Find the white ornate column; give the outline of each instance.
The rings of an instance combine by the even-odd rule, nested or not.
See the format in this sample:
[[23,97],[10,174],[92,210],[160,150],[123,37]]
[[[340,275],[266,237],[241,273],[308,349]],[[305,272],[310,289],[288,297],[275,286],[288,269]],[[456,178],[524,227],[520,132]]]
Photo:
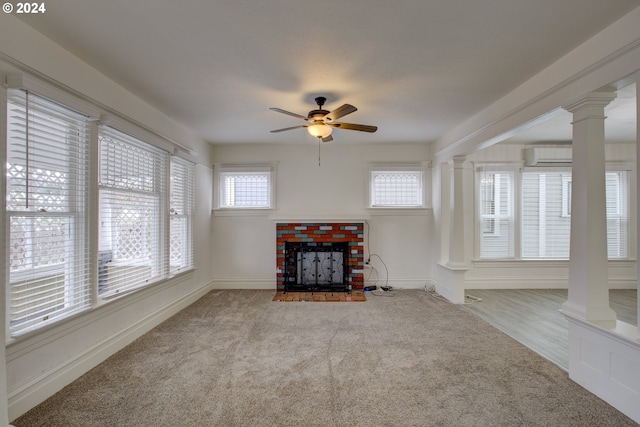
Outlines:
[[604,108],[615,98],[615,94],[610,92],[594,92],[565,107],[573,116],[573,142],[570,251],[568,301],[561,307],[564,313],[577,319],[607,327],[615,326],[616,314],[609,306],[608,266],[606,222],[605,165]]
[[569,355],[569,378],[609,403],[636,421],[640,421],[640,406],[637,399],[640,394],[640,344],[637,326],[616,320],[616,314],[609,307],[607,272],[606,211],[604,168],[604,108],[614,97],[612,93],[591,93],[579,101],[566,107],[574,116],[571,248],[569,279],[569,299],[561,309],[568,321]]
[[461,268],[467,269],[465,254],[465,224],[464,211],[465,207],[464,188],[464,166],[465,156],[454,156],[451,161],[450,208],[451,216],[449,226],[449,255],[447,265],[452,268],[456,269]]
[[443,250],[443,258],[446,257],[442,264],[438,264],[439,275],[441,282],[438,291],[451,302],[458,304],[464,303],[464,277],[468,269],[466,261],[465,238],[465,200],[464,169],[463,164],[466,156],[454,156],[449,163],[448,182],[440,187],[448,192],[442,198],[442,202],[448,202],[448,206],[441,206],[441,215],[448,215],[441,220],[441,224],[447,227],[447,233],[443,233],[443,237],[446,237],[446,252]]

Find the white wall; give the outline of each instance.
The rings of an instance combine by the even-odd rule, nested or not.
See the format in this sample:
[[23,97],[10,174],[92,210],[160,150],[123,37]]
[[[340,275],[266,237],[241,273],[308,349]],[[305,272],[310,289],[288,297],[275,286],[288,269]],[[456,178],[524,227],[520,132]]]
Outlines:
[[[6,361],[9,421],[13,419],[43,400],[151,328],[197,299],[210,289],[211,268],[209,262],[211,226],[211,169],[210,146],[188,130],[150,106],[62,48],[13,17],[5,14],[0,25],[0,76],[3,82],[7,72],[26,71],[90,98],[105,107],[119,112],[198,153],[202,163],[196,166],[195,258],[197,270],[166,282],[113,301],[87,314],[83,314],[30,335],[18,341],[8,340],[6,348]],[[0,326],[4,338],[5,320],[2,315]],[[3,404],[7,401],[4,391],[0,397]],[[3,279],[2,290],[4,295],[6,285]],[[1,277],[6,277],[3,264]]]
[[[430,157],[429,148],[425,145],[371,145],[341,144],[338,139],[321,147],[321,166],[318,165],[318,144],[302,134],[299,145],[276,145],[248,144],[240,146],[218,145],[212,150],[215,163],[246,163],[277,162],[276,211],[270,214],[253,216],[214,216],[212,235],[213,246],[211,262],[213,266],[214,284],[219,287],[275,289],[275,217],[294,221],[312,218],[329,220],[346,218],[368,220],[371,253],[378,254],[389,269],[389,285],[396,287],[422,287],[431,274],[431,242],[433,233],[431,210],[401,214],[381,215],[367,208],[368,164],[374,162],[409,162],[428,161]],[[385,268],[378,258],[374,258],[371,263],[377,270],[382,279],[386,278]],[[367,271],[365,276],[374,279],[375,273]]]

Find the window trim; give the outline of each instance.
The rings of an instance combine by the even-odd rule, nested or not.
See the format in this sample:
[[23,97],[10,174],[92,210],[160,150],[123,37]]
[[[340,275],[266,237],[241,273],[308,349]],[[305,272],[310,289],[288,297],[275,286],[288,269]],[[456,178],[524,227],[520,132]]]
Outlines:
[[[430,182],[430,161],[425,161],[421,162],[403,162],[381,163],[370,163],[367,169],[366,184],[366,208],[372,215],[397,213],[398,214],[409,214],[413,211],[416,214],[430,209],[430,199],[431,193]],[[373,205],[372,195],[373,189],[373,174],[376,172],[420,172],[420,194],[421,204],[417,205]]]
[[[125,306],[133,303],[143,297],[185,280],[196,269],[194,256],[191,267],[173,271],[167,266],[166,273],[144,286],[122,292],[109,298],[98,298],[98,276],[99,192],[98,177],[99,173],[98,124],[111,124],[114,128],[139,139],[149,145],[194,164],[198,163],[197,154],[169,139],[84,95],[25,73],[13,73],[6,76],[7,85],[0,89],[0,111],[3,115],[0,119],[1,153],[0,157],[4,159],[0,193],[5,201],[0,221],[4,230],[8,228],[10,215],[19,215],[19,212],[9,212],[6,200],[8,183],[6,163],[7,159],[7,106],[9,89],[19,89],[33,94],[86,117],[89,123],[88,168],[82,180],[86,190],[84,216],[85,220],[82,226],[74,227],[73,240],[80,242],[83,248],[84,265],[89,273],[89,303],[86,308],[71,310],[60,316],[55,315],[41,322],[36,326],[14,330],[9,327],[9,311],[5,314],[7,342],[14,343],[27,339],[31,340],[54,328],[67,327],[62,325],[80,325],[97,316],[103,316],[96,309],[116,300],[122,301]],[[166,168],[162,178],[166,183],[164,192],[167,200],[165,212],[166,219],[157,226],[164,229],[163,234],[167,236],[170,228],[169,214],[170,180],[170,169]],[[5,265],[4,272],[5,280],[8,284],[10,249],[7,237],[0,250]],[[57,266],[38,267],[36,278],[45,277],[60,271],[65,267]],[[191,177],[193,197],[195,202],[196,170]],[[168,240],[161,250],[168,260],[170,250]],[[73,281],[74,289],[70,289],[70,293],[83,292]],[[53,212],[42,214],[50,216],[67,215]],[[192,244],[195,237],[192,226],[190,239]],[[9,298],[9,285],[5,291],[5,299]]]
[[[85,113],[58,101],[23,88],[18,87],[9,89],[16,92],[16,98],[24,97],[24,129],[47,127],[54,121],[65,129],[64,135],[51,133],[44,137],[17,139],[34,150],[35,162],[41,161],[55,148],[56,152],[63,153],[66,164],[65,180],[61,183],[55,182],[53,187],[63,202],[64,206],[50,207],[10,206],[7,198],[10,182],[6,166],[11,159],[8,131],[13,120],[8,119],[8,108],[12,98],[8,91],[3,91],[2,101],[5,114],[2,120],[4,129],[3,156],[5,160],[3,180],[3,193],[5,197],[3,226],[8,233],[3,250],[7,282],[5,299],[10,305],[15,292],[25,292],[31,301],[38,296],[32,291],[39,291],[43,286],[62,287],[62,303],[59,296],[42,300],[51,310],[27,313],[18,307],[14,313],[26,315],[16,318],[12,327],[12,311],[7,309],[6,318],[8,336],[21,337],[76,314],[86,312],[92,308],[91,294],[93,290],[93,283],[90,278],[91,260],[85,256],[90,244],[83,233],[91,223],[90,198],[79,193],[90,192],[91,184],[89,179],[92,130],[91,117]],[[11,218],[28,218],[30,233],[34,231],[32,222],[39,219],[58,218],[66,219],[67,231],[64,246],[55,250],[65,250],[64,262],[43,266],[35,266],[31,264],[25,269],[10,272],[11,250],[9,246],[12,240],[10,228]],[[29,155],[25,154],[25,177],[30,176],[31,167],[38,171],[58,171],[49,159],[39,166],[30,166]],[[61,274],[62,283],[38,283]],[[39,114],[30,114],[28,105],[33,105]],[[51,194],[51,187],[43,186],[44,194]],[[24,185],[27,192],[31,185],[27,177]],[[71,139],[69,132],[69,125],[75,130]],[[16,142],[15,148],[21,148],[21,142]],[[30,237],[26,237],[29,246],[32,242]],[[77,153],[72,158],[68,153]],[[23,104],[15,101],[17,107]],[[27,286],[24,290],[15,290]],[[16,119],[21,116],[11,116]]]
[[[169,183],[168,188],[169,194],[168,199],[169,215],[168,226],[169,230],[168,235],[168,254],[169,276],[173,276],[194,268],[195,262],[194,222],[195,206],[195,164],[191,161],[175,155],[170,157],[169,164]],[[187,254],[183,258],[187,263],[176,268],[172,268],[171,263],[171,238],[173,234],[172,226],[172,218],[183,218],[186,222],[186,234],[182,243],[187,247]],[[186,192],[181,193],[181,202],[186,211],[182,213],[173,212],[171,207],[172,203],[172,188],[171,177],[174,176],[174,167],[186,168],[180,175],[186,178]]]
[[[266,163],[226,164],[217,163],[213,165],[214,172],[213,177],[213,210],[214,216],[260,216],[273,214],[276,210],[276,200],[277,162],[268,162]],[[221,206],[221,186],[223,185],[222,176],[226,173],[267,173],[269,181],[268,185],[269,191],[268,197],[269,203],[269,207],[243,207]]]
[[[521,162],[506,162],[475,162],[473,178],[474,182],[474,239],[475,240],[473,262],[477,263],[506,262],[566,262],[570,258],[526,258],[522,257],[521,239],[522,229],[521,219],[522,201],[522,173],[527,170],[542,172],[546,171],[571,173],[571,166],[556,166],[524,167]],[[479,187],[478,174],[483,171],[515,171],[514,204],[513,208],[514,216],[514,256],[507,258],[485,258],[480,255],[480,242]],[[629,162],[607,161],[604,172],[614,172],[627,171],[627,228],[627,256],[623,258],[615,257],[608,257],[608,262],[621,261],[633,261],[636,257],[635,239],[633,239],[633,231],[636,226],[631,220],[634,216],[635,196],[633,189],[635,178],[635,165]],[[567,180],[571,181],[570,175]]]
[[[101,292],[97,289],[97,296],[99,300],[115,298],[152,285],[170,277],[169,272],[168,257],[169,243],[168,239],[169,205],[169,190],[170,158],[169,153],[156,146],[108,125],[102,125],[98,133],[99,160],[98,175],[98,213],[102,215],[102,195],[108,195],[112,198],[117,194],[127,197],[139,197],[151,202],[151,206],[157,206],[149,224],[143,219],[144,226],[149,225],[152,234],[149,238],[152,243],[149,247],[158,247],[153,253],[150,260],[130,259],[123,263],[115,261],[110,265],[127,268],[144,267],[149,268],[151,274],[142,278],[138,281],[123,285],[115,283],[114,289]],[[119,144],[126,144],[131,148],[142,151],[153,164],[150,171],[153,175],[153,185],[149,188],[138,188],[122,187],[112,184],[100,182],[102,170],[102,157],[103,137]],[[111,224],[104,228],[100,224],[106,220],[100,215],[100,223],[97,228],[99,251],[104,251],[102,238],[106,237],[106,233],[111,234],[107,240],[111,242],[114,231]],[[123,205],[115,205],[120,210]],[[107,250],[114,251],[114,246]]]
[[[517,201],[520,197],[520,193],[519,189],[520,185],[519,166],[512,164],[501,164],[490,164],[478,165],[474,167],[474,200],[476,200],[474,208],[474,215],[475,235],[474,239],[475,245],[474,252],[478,260],[485,261],[492,261],[497,259],[504,260],[513,260],[518,258],[519,252],[520,237],[518,231],[518,224],[520,220],[519,210],[517,206]],[[508,232],[511,236],[508,252],[512,255],[506,257],[498,258],[481,257],[482,239],[482,217],[480,201],[481,183],[477,178],[479,174],[484,172],[503,173],[508,173],[512,175],[511,190],[510,198],[512,205],[508,207],[508,215],[494,214],[494,219],[506,219],[509,221],[508,228]],[[499,238],[504,235],[494,233],[486,236],[490,239]]]

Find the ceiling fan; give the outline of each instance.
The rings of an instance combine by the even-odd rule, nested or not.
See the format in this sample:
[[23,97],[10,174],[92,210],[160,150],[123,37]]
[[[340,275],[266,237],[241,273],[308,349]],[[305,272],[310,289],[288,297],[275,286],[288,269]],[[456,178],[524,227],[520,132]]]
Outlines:
[[270,110],[289,115],[309,122],[310,124],[301,125],[274,130],[270,131],[273,133],[281,132],[301,128],[306,128],[310,134],[323,142],[328,142],[333,140],[331,133],[334,128],[338,129],[353,130],[372,133],[377,131],[376,126],[337,122],[335,120],[354,112],[358,109],[350,104],[344,104],[332,111],[324,110],[322,107],[326,101],[326,97],[316,97],[315,100],[319,109],[311,110],[306,117],[301,115],[277,108],[270,108]]

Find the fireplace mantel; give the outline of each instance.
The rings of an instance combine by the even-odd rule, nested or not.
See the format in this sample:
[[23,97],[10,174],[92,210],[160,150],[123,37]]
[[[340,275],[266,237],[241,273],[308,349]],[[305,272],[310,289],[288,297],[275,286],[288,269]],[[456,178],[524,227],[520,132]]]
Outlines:
[[353,215],[347,214],[318,214],[314,215],[308,214],[300,214],[296,215],[273,215],[268,217],[276,223],[334,223],[357,222],[364,222],[370,219],[370,215],[364,214]]

